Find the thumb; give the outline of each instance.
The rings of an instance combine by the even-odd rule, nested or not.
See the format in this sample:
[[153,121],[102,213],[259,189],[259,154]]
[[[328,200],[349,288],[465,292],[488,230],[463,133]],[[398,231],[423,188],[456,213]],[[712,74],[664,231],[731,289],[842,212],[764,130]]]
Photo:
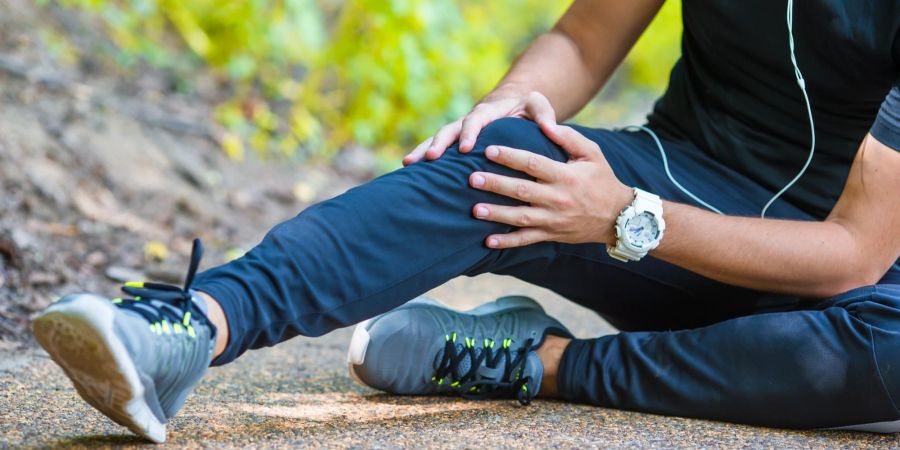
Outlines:
[[594,159],[600,155],[600,150],[598,145],[571,127],[566,125],[551,124],[546,126],[541,123],[541,129],[548,138],[568,152],[574,159]]
[[552,105],[546,97],[536,92],[530,94],[526,102],[525,112],[537,123],[543,126],[556,124],[556,115]]

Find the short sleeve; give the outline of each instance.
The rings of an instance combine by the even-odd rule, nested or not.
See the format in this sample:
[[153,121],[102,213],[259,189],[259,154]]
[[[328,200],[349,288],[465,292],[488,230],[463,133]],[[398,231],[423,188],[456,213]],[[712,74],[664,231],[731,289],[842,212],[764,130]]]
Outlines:
[[885,145],[894,149],[900,151],[900,80],[890,91],[882,104],[873,126],[870,132],[872,136]]

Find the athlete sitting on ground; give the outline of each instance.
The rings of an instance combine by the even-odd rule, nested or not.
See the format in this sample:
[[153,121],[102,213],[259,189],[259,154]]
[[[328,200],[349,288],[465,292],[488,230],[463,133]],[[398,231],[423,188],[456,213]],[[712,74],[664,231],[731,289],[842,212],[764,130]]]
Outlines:
[[[557,26],[528,47],[496,89],[463,118],[446,126],[404,159],[406,167],[308,209],[274,229],[244,257],[194,276],[201,256],[197,246],[184,288],[133,282],[124,288],[134,298],[109,300],[86,294],[69,295],[43,312],[33,323],[38,341],[65,370],[84,399],[111,418],[157,443],[165,439],[165,426],[209,365],[227,364],[248,349],[273,345],[297,335],[315,336],[377,316],[357,327],[350,348],[350,371],[357,379],[378,389],[405,394],[457,393],[470,397],[515,397],[525,404],[538,395],[617,408],[772,426],[807,428],[842,427],[891,432],[900,430],[900,372],[900,179],[900,4],[894,0],[763,0],[752,2],[683,0],[683,55],[672,71],[669,88],[649,116],[646,130],[614,131],[556,124],[574,114],[600,89],[659,8],[663,0],[576,0]],[[622,332],[594,339],[576,339],[529,298],[506,297],[469,312],[456,312],[428,299],[409,300],[454,277],[487,272],[511,275],[552,290],[599,313]]]

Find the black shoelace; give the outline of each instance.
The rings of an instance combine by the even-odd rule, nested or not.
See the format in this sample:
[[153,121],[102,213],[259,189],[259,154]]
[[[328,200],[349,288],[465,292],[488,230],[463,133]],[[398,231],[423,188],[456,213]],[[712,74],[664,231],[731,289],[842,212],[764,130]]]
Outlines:
[[[122,287],[122,291],[132,296],[130,299],[118,298],[112,300],[117,306],[134,311],[148,320],[151,329],[158,334],[180,333],[185,332],[191,337],[197,337],[190,320],[195,317],[210,328],[214,336],[215,328],[204,313],[193,305],[192,294],[190,290],[203,255],[203,247],[200,239],[194,239],[188,271],[183,287],[160,283],[134,281],[125,283]],[[158,301],[175,307],[167,308],[152,304],[149,300]],[[182,313],[179,317],[178,310]]]
[[[445,336],[445,347],[442,358],[432,381],[437,384],[443,384],[448,378],[452,381],[449,385],[460,393],[464,398],[477,399],[494,398],[513,395],[523,405],[528,405],[535,395],[528,390],[528,384],[531,380],[530,376],[521,377],[528,354],[532,349],[534,339],[528,339],[516,350],[511,349],[512,339],[503,339],[501,348],[495,351],[493,340],[485,339],[480,352],[475,347],[475,339],[465,338],[465,346],[456,345],[456,332]],[[502,375],[497,379],[483,378],[478,373],[479,368],[483,365],[491,370],[503,365]],[[471,363],[469,369],[464,373],[460,373],[460,363],[468,357]]]

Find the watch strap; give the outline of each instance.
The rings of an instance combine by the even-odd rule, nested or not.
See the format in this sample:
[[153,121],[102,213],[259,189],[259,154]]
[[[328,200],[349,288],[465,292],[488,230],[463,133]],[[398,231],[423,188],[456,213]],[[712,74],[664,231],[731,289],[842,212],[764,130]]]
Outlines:
[[657,217],[662,217],[662,202],[659,196],[637,188],[634,188],[635,196],[634,200],[631,205],[635,207],[637,213],[645,212],[649,212],[653,214]]
[[[657,218],[660,229],[660,240],[666,223],[662,220],[662,201],[659,196],[637,188],[633,188],[634,194],[634,199],[630,205],[624,209],[620,215],[621,218],[629,208],[633,208],[636,215],[644,212],[648,212],[652,214]],[[617,240],[615,246],[607,245],[607,251],[609,255],[615,259],[625,262],[641,260],[650,251],[656,247],[647,248],[645,251],[639,252],[628,247],[624,244],[622,235],[624,223],[620,224],[621,220],[617,220],[616,227],[616,232]]]

